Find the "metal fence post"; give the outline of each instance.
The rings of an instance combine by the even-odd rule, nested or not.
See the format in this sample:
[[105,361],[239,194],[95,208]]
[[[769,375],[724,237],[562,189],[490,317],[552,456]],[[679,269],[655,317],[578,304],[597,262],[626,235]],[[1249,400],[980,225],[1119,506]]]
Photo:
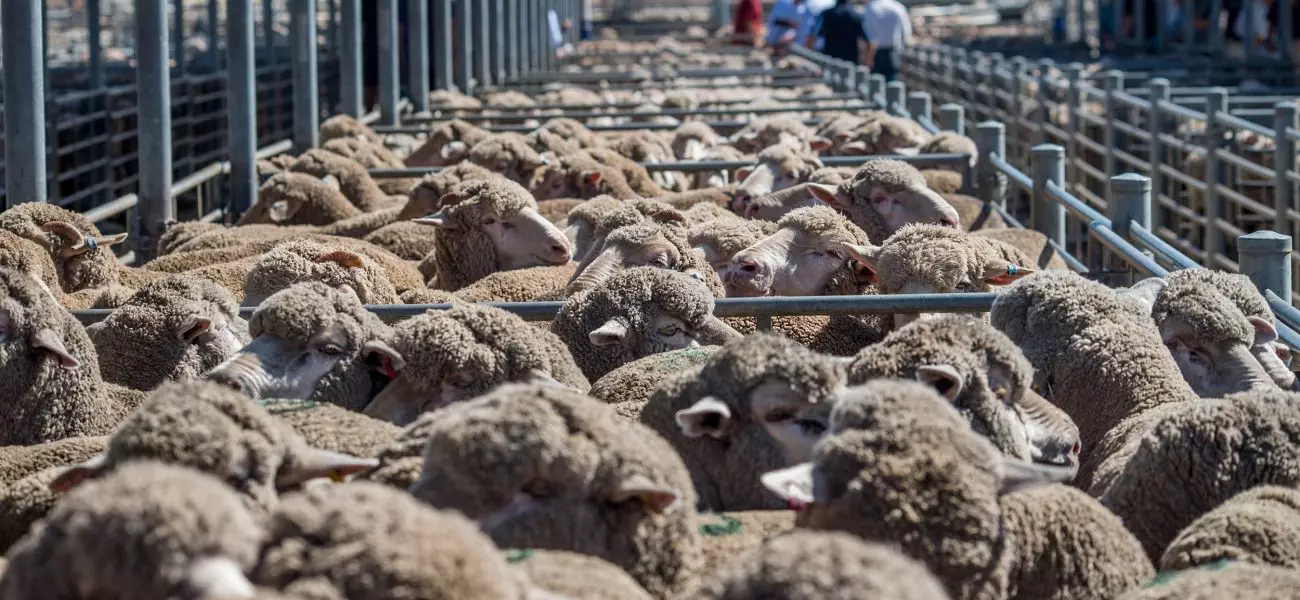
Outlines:
[[475,72],[476,86],[487,87],[491,86],[493,81],[490,49],[491,39],[490,15],[488,14],[489,6],[489,0],[473,0],[474,4],[472,12],[474,25],[472,37],[475,57]]
[[43,30],[41,2],[37,0],[4,0],[0,5],[0,23],[3,27],[4,89],[8,91],[3,108],[6,139],[6,204],[10,207],[24,202],[47,202],[45,88]]
[[1289,63],[1294,59],[1292,42],[1295,34],[1293,30],[1293,12],[1295,9],[1292,2],[1281,2],[1278,6],[1279,13],[1278,26],[1278,39],[1280,40],[1279,47],[1283,58]]
[[93,90],[98,90],[104,87],[104,70],[102,56],[102,29],[101,6],[100,0],[87,0],[85,5],[86,11],[88,46],[89,87]]
[[904,104],[906,93],[906,88],[902,81],[892,81],[887,83],[885,88],[886,106],[887,112],[896,116],[900,116],[905,109]]
[[1223,213],[1222,201],[1219,195],[1218,185],[1222,178],[1220,161],[1216,151],[1221,143],[1223,135],[1222,126],[1219,122],[1218,113],[1225,110],[1228,105],[1227,91],[1223,88],[1212,88],[1206,95],[1206,136],[1205,145],[1207,152],[1205,159],[1205,180],[1207,188],[1204,198],[1204,213],[1206,221],[1204,234],[1205,266],[1214,268],[1220,256],[1224,254],[1225,242],[1219,223]]
[[[1103,159],[1103,170],[1108,182],[1116,176],[1116,158],[1117,140],[1115,122],[1117,118],[1116,113],[1119,109],[1119,104],[1114,98],[1115,93],[1123,90],[1123,72],[1116,70],[1108,70],[1103,77],[1103,83],[1105,94],[1104,106],[1106,115],[1103,133],[1103,144],[1106,149]],[[1113,200],[1110,186],[1105,186],[1104,197],[1108,204]]]
[[978,196],[983,202],[1000,206],[1006,209],[1006,191],[999,183],[998,171],[994,166],[991,157],[996,155],[1005,159],[1005,125],[997,121],[986,121],[975,125],[975,141],[977,146],[978,156],[975,168],[976,187]]
[[521,43],[518,33],[519,29],[520,7],[518,0],[509,0],[505,2],[503,21],[505,25],[504,47],[507,76],[512,80],[520,75],[520,63],[519,59]]
[[183,76],[185,72],[185,60],[186,56],[185,47],[186,36],[184,26],[185,8],[185,4],[184,0],[175,0],[172,6],[173,28],[171,42],[174,46],[172,49],[173,56],[179,76]]
[[1037,98],[1038,103],[1034,118],[1039,127],[1037,139],[1037,143],[1050,143],[1050,138],[1047,127],[1052,122],[1050,109],[1052,101],[1051,91],[1052,79],[1049,74],[1054,65],[1052,61],[1045,59],[1039,63]]
[[[262,28],[263,42],[266,47],[269,54],[274,55],[275,38],[274,21],[274,0],[262,0]],[[274,57],[267,62],[276,62]]]
[[473,54],[471,41],[473,36],[472,21],[472,12],[470,4],[473,0],[455,0],[454,20],[456,30],[454,35],[455,43],[454,56],[458,57],[456,72],[456,84],[462,94],[472,94],[474,85],[472,77],[473,71]]
[[1269,231],[1259,231],[1239,237],[1237,243],[1239,259],[1239,271],[1250,279],[1261,293],[1270,290],[1290,305],[1292,297],[1292,271],[1291,266],[1292,236]]
[[291,26],[293,62],[293,138],[295,151],[301,153],[318,145],[319,98],[317,69],[315,0],[291,0]]
[[408,0],[407,24],[407,48],[408,70],[407,95],[413,111],[417,113],[428,113],[430,84],[429,71],[428,27],[429,21],[429,0]]
[[206,8],[207,10],[206,14],[208,31],[206,32],[209,45],[208,54],[211,63],[210,67],[214,69],[220,69],[222,66],[222,55],[219,43],[219,30],[218,5],[217,0],[208,0]]
[[1151,192],[1152,188],[1150,178],[1134,173],[1126,173],[1111,178],[1109,181],[1113,199],[1107,207],[1107,216],[1112,220],[1112,229],[1123,238],[1130,240],[1131,223],[1136,223],[1150,232],[1152,211]]
[[929,93],[925,92],[912,92],[907,95],[907,108],[913,119],[919,121],[932,121],[932,101]]
[[133,233],[133,247],[138,261],[147,261],[155,255],[157,242],[164,231],[167,223],[175,219],[175,203],[171,193],[172,182],[171,97],[168,52],[167,0],[143,0],[136,3],[137,56],[137,109],[139,164],[138,202]]
[[961,105],[953,103],[944,104],[939,107],[939,128],[944,131],[950,131],[960,135],[965,135],[964,110]]
[[1031,166],[1033,186],[1031,201],[1031,227],[1042,233],[1059,248],[1066,248],[1065,208],[1047,192],[1047,182],[1053,182],[1064,188],[1064,150],[1061,146],[1052,144],[1037,145],[1031,149]]
[[871,84],[870,80],[871,76],[870,69],[864,66],[856,66],[857,73],[855,78],[856,86],[853,91],[859,95],[865,102],[871,102]]
[[377,5],[378,74],[380,109],[380,124],[397,125],[400,119],[398,104],[400,93],[400,68],[398,22],[399,13],[397,0],[377,0]]
[[229,136],[231,211],[238,215],[246,212],[256,200],[258,179],[256,170],[257,124],[257,101],[255,74],[255,30],[252,0],[227,0],[227,50],[229,54],[227,77],[227,112]]
[[440,90],[450,90],[453,86],[454,61],[453,32],[453,0],[434,0],[434,18],[436,31],[433,37],[434,75],[435,79],[434,88]]
[[1283,101],[1274,105],[1275,117],[1274,126],[1276,145],[1276,152],[1274,158],[1274,206],[1276,214],[1273,230],[1286,235],[1291,235],[1293,231],[1293,223],[1289,212],[1294,208],[1295,186],[1287,175],[1288,171],[1295,169],[1296,155],[1296,145],[1288,130],[1300,128],[1296,103]]
[[361,4],[364,0],[341,0],[341,34],[340,60],[342,91],[341,98],[341,112],[360,118],[364,113],[361,30],[362,25]]
[[870,92],[872,101],[877,102],[881,104],[880,109],[888,111],[888,107],[886,95],[886,88],[887,80],[883,75],[877,74],[873,74],[869,76],[870,88]]
[[[1164,111],[1160,106],[1160,101],[1167,101],[1170,97],[1170,81],[1161,77],[1149,81],[1151,108],[1148,123],[1148,129],[1151,139],[1149,149],[1150,177],[1153,197],[1157,199],[1164,193],[1164,175],[1161,171],[1160,167],[1165,164],[1166,158],[1164,143],[1161,137],[1164,133],[1165,120]],[[1159,225],[1157,216],[1156,226]]]
[[504,84],[507,77],[507,59],[505,50],[507,25],[506,5],[510,3],[505,0],[494,0],[490,20],[492,28],[492,34],[493,80],[500,84]]
[[1084,83],[1081,76],[1082,66],[1078,63],[1070,63],[1064,68],[1068,83],[1067,94],[1067,106],[1068,118],[1066,126],[1067,136],[1065,147],[1067,159],[1067,181],[1075,179],[1071,174],[1075,172],[1074,163],[1079,160],[1079,152],[1077,140],[1081,130],[1078,116],[1080,112],[1083,96],[1081,87]]

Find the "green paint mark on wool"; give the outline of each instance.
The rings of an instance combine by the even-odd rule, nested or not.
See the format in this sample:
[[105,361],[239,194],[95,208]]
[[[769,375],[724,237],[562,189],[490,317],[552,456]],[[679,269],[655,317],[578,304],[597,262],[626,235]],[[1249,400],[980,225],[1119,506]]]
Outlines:
[[312,401],[292,399],[262,399],[255,402],[273,414],[278,414],[298,411],[307,410],[321,406],[321,403]]
[[505,553],[505,556],[508,563],[513,564],[529,560],[535,553],[535,551],[531,549],[520,549],[516,550],[510,550]]
[[[1160,586],[1168,583],[1185,571],[1168,571],[1160,573],[1147,584],[1143,587],[1147,588]],[[1235,561],[1227,558],[1214,561],[1198,567],[1199,569],[1211,571],[1218,571],[1223,569]]]
[[732,517],[725,515],[716,515],[722,523],[714,523],[704,524],[699,527],[699,531],[704,535],[710,537],[724,537],[739,534],[743,529],[743,524],[738,520]]

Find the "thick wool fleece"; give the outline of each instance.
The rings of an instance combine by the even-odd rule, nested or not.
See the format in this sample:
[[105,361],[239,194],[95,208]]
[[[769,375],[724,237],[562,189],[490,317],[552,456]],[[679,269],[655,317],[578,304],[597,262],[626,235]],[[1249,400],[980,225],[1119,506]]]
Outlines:
[[406,165],[412,167],[428,167],[444,165],[457,156],[445,154],[442,149],[452,142],[462,142],[466,150],[491,135],[488,131],[477,126],[460,119],[454,119],[443,123],[429,132],[427,139],[406,158]]
[[545,129],[538,129],[524,136],[529,143],[538,153],[549,152],[557,156],[579,152],[583,149],[579,144]]
[[[994,211],[992,207],[978,198],[954,192],[939,192],[943,199],[957,211],[961,230],[966,231],[989,231],[996,230],[1000,231],[1008,229],[1006,222],[1000,214]],[[1006,233],[1002,239],[1011,243],[1032,256],[1037,256],[1036,252],[1031,252],[1014,239],[1005,239]],[[927,185],[934,189],[933,183],[927,176]],[[1054,262],[1064,262],[1053,253]],[[1043,240],[1037,240],[1045,243],[1045,235]],[[1024,236],[1030,238],[1034,236]]]
[[67,600],[86,597],[90,590],[99,598],[170,598],[195,597],[204,580],[203,563],[226,561],[234,572],[251,569],[257,561],[262,528],[233,492],[216,478],[187,469],[147,462],[129,465],[101,481],[90,483],[64,497],[48,516],[8,553],[9,564],[0,581],[0,599]]
[[[686,274],[704,283],[716,298],[726,297],[725,287],[720,277],[710,264],[690,246],[677,224],[665,225],[650,220],[634,225],[624,226],[611,231],[606,237],[600,252],[618,253],[625,261],[640,254],[639,250],[647,250],[653,247],[664,248],[666,265],[655,265]],[[582,272],[564,291],[565,295],[571,295],[592,288],[613,274],[628,267],[626,263],[613,263],[613,255],[601,258],[601,254],[590,254],[580,267]]]
[[[1238,275],[1239,281],[1230,283],[1231,274],[1221,274],[1205,269],[1190,269],[1171,272],[1165,280],[1167,284],[1157,298],[1152,311],[1152,316],[1158,325],[1171,317],[1177,317],[1191,327],[1199,338],[1211,343],[1253,345],[1255,333],[1243,310],[1238,308],[1236,302],[1222,292],[1221,288],[1230,288],[1242,281],[1254,288],[1244,276]],[[1251,305],[1263,301],[1263,297],[1246,299]],[[1238,298],[1245,295],[1238,293]]]
[[1234,600],[1244,598],[1255,600],[1296,600],[1300,587],[1300,571],[1271,566],[1229,561],[1215,563],[1202,567],[1176,573],[1163,574],[1141,588],[1121,596],[1119,600]]
[[361,482],[313,487],[286,497],[268,519],[266,540],[251,578],[256,584],[292,594],[302,586],[325,585],[334,590],[342,600],[525,600],[529,585],[525,577],[511,569],[504,557],[472,522],[457,514],[432,510],[400,491],[374,484]]
[[952,132],[944,131],[934,136],[919,148],[919,154],[966,154],[970,156],[972,163],[979,154],[975,143],[971,138]]
[[903,192],[927,189],[924,178],[917,169],[908,163],[896,160],[872,160],[865,163],[857,170],[852,179],[838,183],[838,193],[852,199],[852,208],[849,212],[850,219],[865,230],[871,240],[883,240],[889,237],[890,229],[883,217],[876,209],[870,195],[873,189],[879,189],[889,193]]
[[100,288],[119,282],[119,276],[122,269],[110,247],[102,246],[70,256],[62,256],[68,242],[59,235],[42,229],[42,225],[53,222],[62,222],[72,225],[84,236],[97,238],[102,235],[98,228],[82,215],[52,204],[33,202],[26,202],[0,213],[0,230],[8,231],[41,245],[50,255],[58,268],[60,284],[64,292],[70,293],[87,288]]
[[1018,228],[986,228],[970,233],[974,237],[994,240],[1004,247],[1014,248],[1018,253],[1013,256],[1029,256],[1032,260],[1030,266],[1045,270],[1069,270],[1068,266],[1051,245],[1045,235],[1034,230]]
[[8,231],[0,230],[0,266],[22,272],[40,281],[54,293],[63,306],[71,310],[90,308],[97,302],[99,298],[116,286],[108,288],[86,288],[70,294],[65,294],[62,289],[58,269],[52,257],[42,246]]
[[259,403],[273,416],[290,427],[311,447],[358,457],[373,457],[396,440],[401,433],[401,427],[331,404],[303,401],[266,400]]
[[431,431],[434,426],[436,413],[425,413],[403,429],[393,441],[383,447],[375,456],[379,461],[379,466],[358,475],[357,479],[379,483],[403,490],[407,489],[418,480],[424,461],[424,450]]
[[1149,578],[1154,572],[1137,542],[1116,517],[1077,489],[1053,484],[1002,496],[998,495],[1005,476],[1004,458],[991,444],[973,432],[957,412],[929,387],[911,381],[879,380],[854,389],[839,400],[832,414],[830,434],[817,446],[813,469],[813,503],[799,515],[800,526],[845,531],[872,540],[898,544],[903,553],[926,564],[954,598],[974,599],[1037,598],[1109,599]]
[[[703,509],[731,511],[786,508],[786,503],[768,492],[757,482],[764,473],[788,466],[789,462],[780,442],[768,432],[765,421],[772,412],[785,411],[787,420],[818,415],[824,424],[845,376],[842,365],[779,335],[764,333],[755,333],[724,346],[699,367],[671,376],[659,384],[637,416],[640,422],[665,437],[681,457],[689,470]],[[687,409],[708,396],[727,405],[732,417],[721,439],[712,436],[686,437],[675,419],[677,412]],[[805,406],[794,403],[760,409],[753,404],[753,392],[762,385],[777,383],[787,386],[791,397]]]
[[[409,221],[399,221],[384,226],[363,237],[363,241],[380,248],[406,261],[412,261],[417,263],[434,251],[437,246],[437,231],[433,228]],[[418,267],[412,270],[418,271]]]
[[1199,518],[1181,532],[1166,548],[1159,564],[1161,571],[1179,571],[1223,561],[1240,561],[1292,569],[1300,568],[1300,490],[1264,484],[1239,494]]
[[[782,217],[777,223],[778,229],[788,228],[800,231],[805,235],[835,243],[862,245],[870,242],[866,233],[851,221],[827,206],[814,206],[796,209]],[[848,260],[837,272],[833,274],[823,287],[821,295],[858,295],[866,293],[874,293],[874,288],[868,285],[858,274],[855,261]],[[874,320],[869,315],[865,319]]]
[[702,250],[707,261],[713,264],[726,264],[737,253],[751,246],[766,237],[776,232],[778,228],[776,224],[768,221],[754,220],[745,220],[739,223],[722,220],[717,220],[695,224],[691,227],[688,234],[688,241],[695,248]]
[[821,161],[810,151],[793,147],[785,144],[778,144],[764,149],[757,154],[757,161],[770,167],[774,170],[778,178],[785,177],[800,181],[805,180],[818,170],[824,167]]
[[881,293],[892,294],[902,293],[908,284],[929,286],[935,293],[958,292],[988,292],[994,287],[984,280],[983,272],[985,265],[994,260],[1006,260],[1016,265],[1031,268],[1036,264],[1033,258],[1006,244],[966,233],[952,228],[926,224],[910,224],[901,228],[883,243],[874,268],[878,278],[878,287]]
[[[667,597],[690,581],[699,560],[700,533],[696,529],[695,498],[686,469],[668,444],[646,428],[619,420],[610,408],[576,391],[545,385],[508,385],[480,398],[433,413],[421,480],[411,488],[415,496],[440,508],[459,510],[479,522],[500,547],[565,550],[599,556],[623,568],[655,597]],[[670,505],[661,499],[669,493],[676,499]]]
[[767,542],[754,553],[735,559],[720,572],[699,583],[697,588],[684,596],[684,600],[747,600],[755,598],[780,598],[784,600],[866,600],[880,598],[899,600],[949,600],[940,582],[923,565],[884,545],[864,542],[850,535],[839,533],[801,531],[778,537]]
[[[925,180],[927,186],[933,191],[945,196],[946,200],[948,195],[952,194],[956,194],[961,191],[963,184],[963,178],[962,174],[952,171],[944,169],[922,169],[921,173]],[[959,207],[959,214],[964,214]]]
[[627,270],[614,275],[596,288],[567,300],[552,323],[551,330],[563,340],[589,381],[596,380],[617,367],[642,357],[670,349],[666,348],[650,348],[648,343],[620,344],[598,347],[591,343],[589,334],[612,319],[618,319],[626,326],[629,340],[646,339],[651,332],[656,314],[667,314],[682,320],[687,326],[698,329],[712,318],[714,296],[704,284],[686,275],[668,270],[642,267]]
[[529,267],[515,270],[495,272],[455,292],[457,297],[467,302],[517,302],[555,300],[562,300],[564,287],[576,272],[579,263],[571,262],[562,265]]
[[598,136],[579,121],[571,118],[552,118],[543,123],[541,128],[554,133],[564,138],[577,141],[584,148],[592,148],[601,146],[602,144]]
[[[976,432],[986,437],[1003,453],[1027,461],[1032,460],[1025,438],[1025,417],[1006,405],[1013,402],[1026,406],[1026,396],[1036,397],[1030,389],[1034,369],[1022,352],[1003,334],[984,322],[965,315],[950,315],[915,321],[893,332],[882,341],[859,352],[848,366],[848,384],[856,385],[883,378],[917,379],[919,368],[930,365],[949,365],[962,376],[961,390],[952,404]],[[1047,422],[1073,430],[1067,415],[1039,399],[1027,412]],[[992,379],[995,373],[1008,386],[996,391]]]
[[531,108],[536,106],[537,102],[529,96],[521,92],[513,90],[506,90],[497,92],[487,93],[483,99],[484,104],[516,108]]
[[[601,181],[602,193],[609,193],[621,199],[634,199],[640,197],[657,197],[670,193],[655,182],[650,173],[639,163],[610,148],[587,148],[582,153],[572,156],[574,167],[584,164],[594,164],[611,169],[618,175],[607,182]],[[607,175],[605,171],[600,172]]]
[[1098,474],[1090,491],[1125,522],[1153,559],[1158,559],[1171,541],[1194,520],[1242,492],[1260,485],[1275,485],[1293,488],[1300,486],[1300,395],[1279,390],[1243,392],[1221,399],[1189,401],[1157,413],[1143,427],[1113,432],[1105,443],[1121,449],[1110,462],[1116,468]]
[[338,247],[307,240],[284,242],[257,259],[248,270],[245,281],[244,295],[248,304],[255,304],[283,289],[302,281],[318,281],[335,288],[345,285],[351,287],[364,304],[401,304],[398,292],[382,267],[360,254],[349,252],[341,255]]
[[313,175],[294,172],[282,172],[273,176],[259,187],[257,201],[238,221],[237,225],[261,224],[322,226],[361,215],[362,211],[350,203],[342,193]]
[[609,372],[593,383],[590,395],[610,405],[619,416],[630,421],[637,421],[646,403],[659,385],[672,376],[689,371],[693,372],[718,350],[720,346],[704,346],[695,348],[687,348],[660,353],[632,361]]
[[31,444],[73,437],[108,434],[142,400],[142,394],[103,381],[94,347],[84,329],[37,280],[17,271],[0,268],[0,320],[7,321],[5,331],[7,342],[0,349],[0,380],[4,380],[5,427],[0,428],[0,445]]
[[336,139],[358,137],[376,141],[379,137],[373,129],[349,115],[335,115],[323,121],[319,129],[321,144]]
[[[239,305],[228,290],[208,280],[176,275],[147,284],[104,320],[85,329],[95,346],[101,373],[106,381],[138,390],[151,390],[165,382],[194,379],[221,363],[249,341],[246,321],[239,316]],[[207,320],[205,324],[198,323],[199,318]]]
[[689,224],[709,223],[722,221],[735,226],[742,226],[750,221],[731,211],[724,206],[711,202],[701,202],[684,209],[683,214]]
[[454,292],[498,270],[496,251],[491,239],[482,227],[483,215],[490,213],[502,218],[511,216],[526,208],[537,209],[537,203],[528,192],[517,184],[499,177],[489,179],[468,181],[457,186],[453,193],[466,199],[445,209],[450,226],[439,229],[436,239],[436,249],[421,263],[421,272],[436,272],[436,280],[430,280],[430,287]]
[[354,292],[331,288],[320,282],[308,282],[294,285],[273,295],[263,302],[249,319],[249,334],[253,339],[265,334],[305,347],[314,336],[331,327],[342,333],[345,340],[343,357],[317,384],[309,400],[332,403],[358,412],[370,401],[372,390],[371,372],[360,352],[367,341],[388,338],[392,329],[366,309]]
[[622,569],[595,556],[562,551],[523,549],[507,551],[507,557],[514,567],[522,571],[534,585],[569,600],[653,600],[651,596]]
[[542,157],[528,142],[527,138],[519,133],[495,133],[474,145],[469,151],[468,160],[518,183],[525,183],[530,179],[534,169],[544,164]]
[[[1033,274],[1002,289],[990,312],[991,323],[1017,344],[1037,370],[1036,382],[1047,399],[1068,413],[1080,430],[1082,449],[1077,483],[1086,490],[1092,485],[1094,475],[1127,442],[1125,432],[1140,431],[1149,416],[1142,416],[1165,405],[1197,399],[1178,368],[1145,308],[1104,286],[1068,272],[1050,271]],[[1113,473],[1124,461],[1120,456],[1105,470]],[[1114,438],[1104,446],[1104,438]]]
[[66,466],[79,463],[101,452],[106,446],[108,439],[107,435],[69,438],[52,442],[23,446],[16,445],[0,447],[0,485],[8,485],[39,471],[52,467]]
[[757,153],[765,149],[778,144],[785,138],[804,140],[811,137],[812,131],[799,119],[788,116],[769,116],[751,120],[748,124],[731,138],[736,148],[747,153]]
[[[290,167],[290,171],[308,174],[319,178],[329,176],[337,178],[340,190],[350,203],[363,212],[371,212],[393,207],[395,203],[368,174],[366,166],[353,159],[342,156],[324,149],[312,149],[302,154]],[[393,165],[375,165],[379,166],[395,166]]]

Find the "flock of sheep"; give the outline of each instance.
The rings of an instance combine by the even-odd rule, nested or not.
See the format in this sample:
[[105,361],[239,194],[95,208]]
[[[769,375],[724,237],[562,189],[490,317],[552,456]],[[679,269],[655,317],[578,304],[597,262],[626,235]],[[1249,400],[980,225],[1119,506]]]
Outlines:
[[[531,133],[495,133],[469,121],[482,101],[532,114],[533,103],[589,93],[575,88],[539,98],[504,92],[481,99],[440,92],[433,99],[445,116],[422,135],[384,136],[345,116],[322,124],[323,148],[263,161],[259,199],[235,227],[185,221],[169,228],[153,261],[134,268],[117,263],[110,237],[81,215],[51,205],[23,204],[0,214],[0,545],[7,549],[0,599],[748,599],[1147,599],[1300,598],[1300,397],[1266,302],[1242,276],[1193,269],[1114,290],[1071,273],[1037,233],[1011,228],[966,195],[958,171],[919,170],[903,160],[871,160],[853,168],[824,168],[820,156],[973,152],[971,140],[874,112],[827,112],[815,128],[796,115],[763,115],[728,137],[695,120],[653,131],[595,132],[577,121],[538,114]],[[715,298],[740,296],[968,293],[998,291],[989,314],[773,317],[771,332],[758,331],[754,319],[714,316]],[[646,163],[719,157],[747,158],[750,168],[702,173],[649,172]],[[486,303],[562,299],[554,321],[535,324]],[[451,308],[386,322],[365,305],[450,303]],[[701,92],[638,90],[639,101],[709,105]],[[373,178],[368,168],[442,166],[424,178]],[[114,308],[108,318],[83,327],[73,309]],[[821,90],[748,90],[748,95],[795,99]]]

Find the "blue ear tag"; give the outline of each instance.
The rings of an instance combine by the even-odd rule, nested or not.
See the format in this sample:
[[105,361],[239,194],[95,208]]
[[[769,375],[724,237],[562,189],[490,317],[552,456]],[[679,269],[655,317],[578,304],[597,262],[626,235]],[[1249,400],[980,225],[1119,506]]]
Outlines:
[[94,237],[85,237],[86,243],[90,250],[94,250],[98,248],[98,243]]
[[1007,270],[1008,275],[1012,276],[1017,275],[1018,269],[1017,265],[1013,264],[1009,264]]

